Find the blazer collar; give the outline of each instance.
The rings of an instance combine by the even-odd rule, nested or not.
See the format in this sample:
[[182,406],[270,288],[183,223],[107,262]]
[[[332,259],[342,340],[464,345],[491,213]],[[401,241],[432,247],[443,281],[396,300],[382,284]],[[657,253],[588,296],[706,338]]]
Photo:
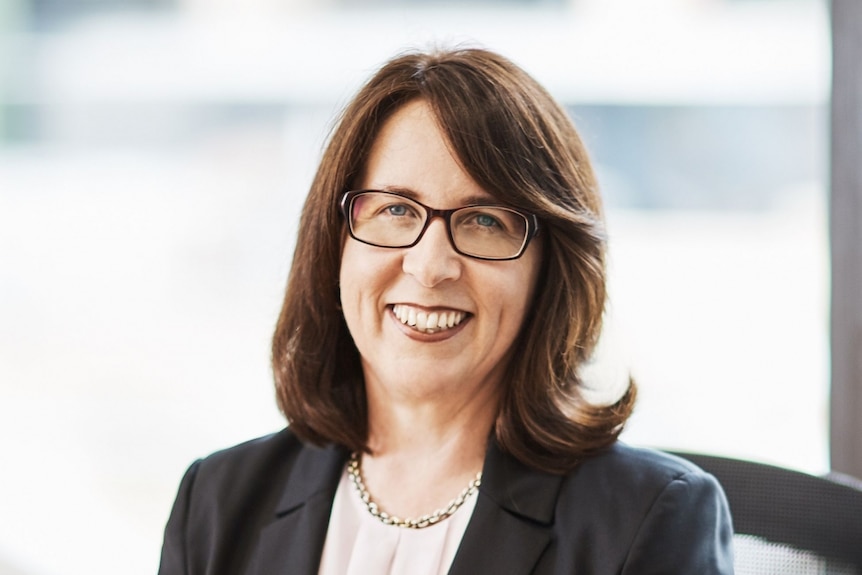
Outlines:
[[304,444],[293,463],[278,504],[273,522],[263,529],[250,571],[253,575],[292,575],[303,574],[312,575],[317,573],[325,539],[334,496],[348,453],[345,449],[332,446],[320,448]]
[[531,469],[500,449],[493,438],[489,443],[484,465],[482,484],[480,490],[502,508],[516,516],[548,526],[553,523],[556,503],[562,480],[562,476],[542,472]]
[[532,470],[499,449],[495,441],[491,439],[486,456],[478,501],[450,570],[450,575],[465,575],[477,573],[500,573],[523,574],[534,573],[536,564],[550,542],[556,502],[563,477]]
[[[495,573],[530,574],[550,541],[556,501],[563,477],[532,470],[500,450],[493,438],[489,443],[483,468],[483,477],[474,511],[450,570],[450,575],[472,575],[476,573]],[[251,572],[256,575],[316,574],[318,570],[335,492],[348,455],[345,449],[334,447],[319,448],[306,445],[300,451],[292,467],[277,507],[274,521],[263,530]]]
[[276,511],[278,517],[289,513],[321,493],[334,496],[340,477],[349,454],[346,449],[330,445],[322,448],[311,445],[306,443],[293,464]]

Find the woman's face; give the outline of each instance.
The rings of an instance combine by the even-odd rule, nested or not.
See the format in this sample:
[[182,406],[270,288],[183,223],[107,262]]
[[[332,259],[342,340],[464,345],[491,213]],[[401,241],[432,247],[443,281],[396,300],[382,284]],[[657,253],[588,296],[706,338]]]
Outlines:
[[[504,261],[484,261],[460,255],[451,247],[444,220],[435,217],[417,245],[409,248],[384,248],[367,245],[348,237],[345,241],[340,272],[340,296],[345,319],[360,354],[369,393],[378,392],[416,399],[450,398],[494,395],[530,304],[540,265],[540,243],[534,240],[519,259]],[[448,209],[482,201],[497,202],[463,170],[451,152],[430,108],[421,100],[405,104],[386,121],[372,147],[359,188],[401,192],[432,208]],[[428,331],[429,318],[437,320],[435,329]]]

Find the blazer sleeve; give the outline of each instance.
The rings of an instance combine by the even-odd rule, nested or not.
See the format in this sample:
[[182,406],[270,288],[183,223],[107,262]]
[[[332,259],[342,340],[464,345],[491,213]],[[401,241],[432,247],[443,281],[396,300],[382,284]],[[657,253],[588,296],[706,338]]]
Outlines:
[[695,573],[702,575],[730,575],[734,574],[732,545],[733,533],[732,522],[724,493],[715,478],[701,471],[694,471],[675,478],[663,490],[653,503],[639,528],[624,565],[622,575],[689,575]]
[[188,567],[186,543],[187,524],[192,490],[201,460],[197,460],[189,468],[181,481],[176,499],[166,525],[158,575],[189,575]]

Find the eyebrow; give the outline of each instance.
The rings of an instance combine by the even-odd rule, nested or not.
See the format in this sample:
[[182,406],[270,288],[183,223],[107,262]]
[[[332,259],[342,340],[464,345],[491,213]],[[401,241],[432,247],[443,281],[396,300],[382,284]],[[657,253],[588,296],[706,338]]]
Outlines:
[[[502,202],[497,198],[489,194],[487,195],[472,195],[462,199],[463,206],[476,205],[502,205]],[[410,198],[418,202],[423,203],[419,196],[421,195],[413,189],[399,186],[384,186],[378,189],[385,192],[396,193]]]

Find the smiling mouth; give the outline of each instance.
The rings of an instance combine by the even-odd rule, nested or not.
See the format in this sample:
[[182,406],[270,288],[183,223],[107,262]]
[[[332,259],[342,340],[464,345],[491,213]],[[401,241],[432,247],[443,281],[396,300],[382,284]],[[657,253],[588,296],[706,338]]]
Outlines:
[[459,325],[466,318],[467,312],[452,310],[427,311],[402,304],[396,304],[391,307],[395,316],[402,324],[424,333],[431,334],[449,330]]

